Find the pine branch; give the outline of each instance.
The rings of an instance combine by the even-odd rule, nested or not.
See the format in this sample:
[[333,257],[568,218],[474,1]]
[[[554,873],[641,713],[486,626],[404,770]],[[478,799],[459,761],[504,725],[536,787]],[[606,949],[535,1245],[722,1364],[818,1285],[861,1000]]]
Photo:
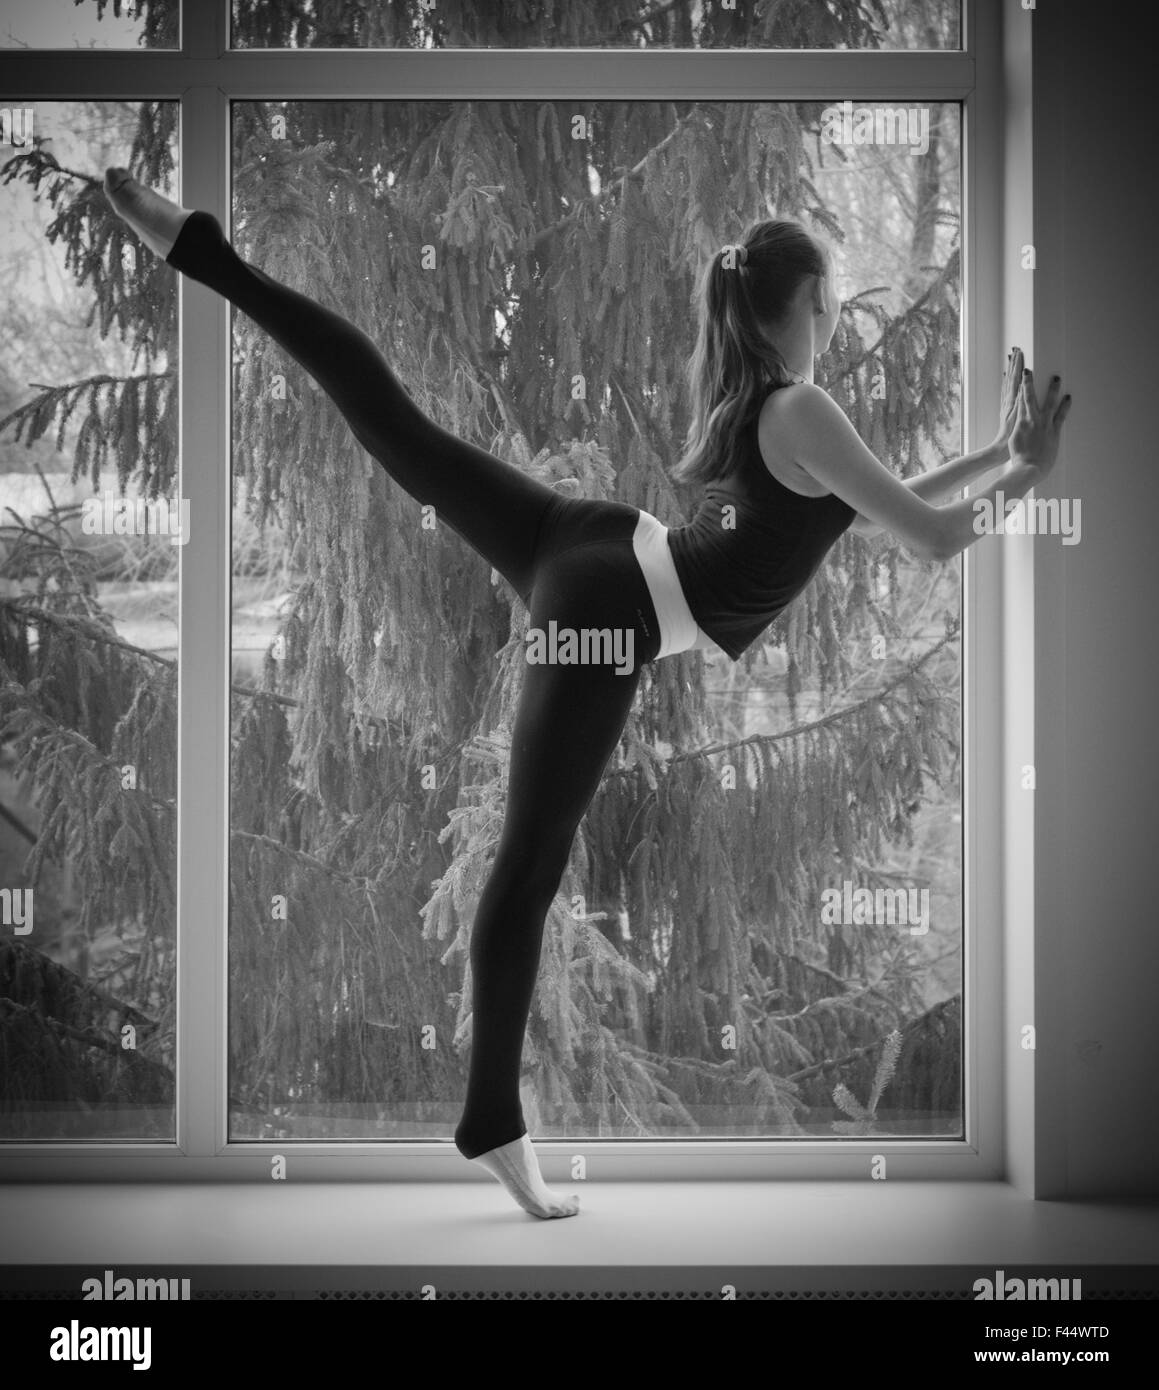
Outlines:
[[[899,1030],[893,1029],[866,1045],[839,1057],[828,1059],[792,1074],[784,1079],[794,1082],[808,1079],[821,1073],[857,1060],[886,1045]],[[899,1055],[909,1037],[919,1029],[926,1025],[928,1020],[939,1015],[960,1001],[960,995],[955,995],[932,1006],[919,1016],[909,1022],[901,1032],[901,1045],[898,1049]]]
[[846,980],[826,968],[810,963],[794,953],[785,953],[783,959],[790,961],[808,971],[817,975],[835,985],[840,989],[847,990],[853,987],[857,982]]
[[[0,979],[8,983],[18,976],[22,967],[31,966],[40,976],[49,975],[56,987],[78,990],[94,1003],[105,1009],[119,1013],[123,1021],[131,1022],[145,1030],[155,1030],[158,1023],[142,1011],[110,994],[98,984],[82,978],[67,966],[53,960],[38,948],[18,940],[0,941]],[[15,959],[15,968],[9,966],[9,959]]]
[[[90,640],[128,653],[163,667],[172,669],[178,667],[178,658],[169,658],[137,646],[109,633],[93,620],[76,615],[53,612],[27,603],[0,599],[0,609],[6,609],[17,618],[49,623],[67,631],[71,628],[80,631]],[[233,693],[253,699],[264,699],[288,708],[301,708],[304,702],[285,695],[231,682],[229,689]],[[362,721],[377,728],[392,730],[394,726],[387,719],[365,714]],[[436,765],[461,751],[469,739],[431,761]]]
[[36,843],[37,835],[18,817],[2,803],[0,803],[0,818],[6,821],[21,835],[31,843]]
[[374,879],[351,875],[334,868],[315,856],[289,846],[284,843],[264,834],[236,829],[231,829],[230,838],[249,841],[275,851],[300,863],[305,866],[326,874],[337,881],[343,882],[357,889],[368,892],[374,887]]
[[103,187],[103,175],[99,177],[69,168],[60,164],[51,153],[42,149],[31,152],[38,156],[43,163],[47,164],[53,173],[58,173],[93,186]]
[[581,217],[586,210],[603,202],[624,186],[629,180],[640,176],[650,160],[662,151],[675,140],[699,113],[695,107],[686,117],[680,118],[669,133],[646,153],[638,162],[618,178],[613,180],[597,194],[593,194],[582,200],[562,219],[532,235],[523,245],[524,252],[535,250],[543,243]]
[[[102,1035],[91,1029],[79,1029],[56,1018],[45,1015],[5,996],[0,996],[0,1016],[5,1010],[30,1019],[37,1026],[48,1027],[67,1039],[114,1054],[122,1058],[132,1066],[143,1067],[163,1077],[176,1087],[175,1073],[165,1064],[144,1054],[136,1049],[124,1049],[119,1043]],[[231,1094],[228,1102],[234,1110],[255,1108]],[[146,1021],[156,1027],[151,1019]]]
[[21,1004],[5,996],[0,996],[0,1010],[11,1010],[32,1020],[37,1024],[51,1027],[68,1039],[121,1056],[134,1058],[137,1065],[143,1065],[160,1073],[170,1080],[174,1079],[172,1071],[162,1063],[146,1056],[134,1049],[123,1049],[119,1043],[99,1033],[94,1029],[81,1029],[50,1016],[46,1016],[38,1010]]
[[62,399],[70,394],[76,394],[95,387],[120,384],[124,385],[152,380],[172,379],[175,372],[168,370],[124,376],[105,373],[99,373],[81,380],[63,384],[27,383],[30,388],[41,392],[40,396],[17,407],[0,420],[0,431],[41,407],[46,396],[58,396]]
[[[231,838],[251,840],[279,851],[287,856],[358,888],[367,889],[373,886],[373,880],[348,875],[327,865],[324,861],[264,835],[234,828],[230,831]],[[46,730],[43,739],[53,739],[77,747],[89,755],[91,762],[103,765],[119,778],[120,766],[112,757],[106,755],[82,734],[60,724],[38,708],[34,713]],[[144,801],[155,810],[170,814],[176,811],[175,798],[158,798],[139,787],[130,794]]]
[[795,1013],[769,1013],[761,1015],[779,1024],[801,1019],[822,1008],[837,1006],[849,1006],[856,1000],[868,995],[877,998],[896,1011],[900,1007],[880,990],[881,980],[874,984],[867,983],[856,988],[842,982],[844,990],[843,994],[830,996],[811,1001]]
[[835,1059],[828,1059],[789,1075],[786,1080],[796,1083],[835,1068],[841,1067],[866,1055],[883,1046],[896,1030],[891,1029],[890,1033],[883,1035],[874,1041]]
[[[371,890],[376,880],[347,874],[326,864],[323,860],[286,845],[265,835],[233,828],[231,838],[247,839],[279,851],[289,857],[360,889]],[[87,753],[92,761],[102,764],[119,778],[120,765],[79,732],[68,728],[37,707],[32,713],[46,731],[43,737],[72,745]],[[176,799],[155,797],[140,787],[129,794],[144,800],[155,810],[170,814],[176,811]],[[429,761],[435,766],[457,757],[473,739],[469,738]],[[243,694],[267,698],[295,707],[302,703],[287,697],[231,686]],[[171,659],[161,658],[114,639],[110,644],[147,657],[168,667],[177,664]],[[38,838],[0,804],[0,816],[9,820],[34,844]],[[385,789],[381,799],[388,800],[393,793],[406,785],[405,777]],[[385,728],[392,728],[388,721],[372,717],[368,721]],[[45,614],[54,622],[59,615]],[[84,620],[73,620],[79,627]]]
[[35,470],[40,479],[49,500],[50,512],[54,515],[59,515],[59,508],[49,483],[41,465],[38,460],[33,460]]
[[[78,731],[64,726],[39,707],[26,711],[38,720],[44,729],[43,740],[55,739],[61,743],[73,746],[87,754],[92,763],[103,765],[119,781],[122,766],[111,756],[104,753],[90,740]],[[175,800],[155,797],[138,787],[132,794],[159,810],[169,812],[175,811]]]
[[0,599],[0,609],[6,610],[18,619],[48,623],[64,630],[75,629],[81,632],[91,641],[118,649],[167,668],[175,668],[179,662],[173,658],[167,658],[143,648],[139,647],[109,633],[92,619],[43,609],[34,605]]
[[951,273],[956,277],[958,257],[956,251],[939,274],[922,293],[900,315],[892,319],[876,341],[859,356],[846,363],[843,367],[840,376],[849,377],[866,361],[878,354],[884,344],[898,333],[911,317],[919,311],[927,300],[931,298],[936,290],[940,290],[951,279]]
[[[917,671],[958,635],[956,626],[918,658],[908,664],[895,679],[880,687],[863,699],[810,722],[799,724],[778,733],[753,735],[740,739],[712,744],[674,754],[665,760],[657,759],[657,763],[669,768],[679,762],[710,756],[748,746],[768,746],[813,732],[840,722],[872,705],[880,703],[882,699],[914,676]],[[606,776],[633,777],[637,770],[634,766],[612,770]]]

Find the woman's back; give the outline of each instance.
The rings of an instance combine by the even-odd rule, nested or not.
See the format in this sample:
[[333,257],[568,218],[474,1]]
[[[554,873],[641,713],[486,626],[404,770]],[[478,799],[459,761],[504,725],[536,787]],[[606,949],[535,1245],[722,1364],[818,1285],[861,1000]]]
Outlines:
[[742,426],[740,463],[728,477],[709,482],[696,512],[686,525],[670,529],[668,539],[674,563],[692,613],[701,629],[732,659],[739,657],[808,583],[831,547],[855,518],[855,510],[833,494],[809,495],[796,491],[774,475],[761,453],[760,429],[762,414],[766,417],[766,443],[770,446],[779,472],[790,466],[775,457],[775,408],[770,393]]

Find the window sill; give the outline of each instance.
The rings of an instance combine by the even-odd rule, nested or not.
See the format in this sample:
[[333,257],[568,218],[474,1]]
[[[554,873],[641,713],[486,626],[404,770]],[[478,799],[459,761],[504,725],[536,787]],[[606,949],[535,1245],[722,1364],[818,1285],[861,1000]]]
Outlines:
[[1040,1276],[1084,1276],[1084,1291],[1159,1288],[1159,1208],[1153,1204],[1049,1203],[1026,1198],[1005,1182],[687,1183],[594,1182],[560,1185],[582,1193],[580,1217],[547,1223],[525,1216],[490,1179],[457,1183],[21,1184],[0,1193],[4,1270],[0,1288],[71,1288],[104,1270],[190,1277],[194,1291],[238,1289],[316,1293],[319,1289],[418,1290],[425,1284],[447,1287],[563,1289],[702,1288],[706,1297],[730,1282],[739,1290],[886,1290],[970,1297],[973,1279],[1024,1268]]

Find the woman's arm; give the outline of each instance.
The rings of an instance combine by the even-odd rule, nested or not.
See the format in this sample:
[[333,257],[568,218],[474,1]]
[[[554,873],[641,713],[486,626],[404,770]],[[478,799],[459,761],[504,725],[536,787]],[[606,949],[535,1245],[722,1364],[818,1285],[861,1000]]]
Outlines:
[[950,461],[913,477],[901,481],[923,500],[936,503],[955,495],[964,487],[995,468],[1005,466],[1009,460],[1009,447],[996,441],[982,449]]
[[[955,495],[966,485],[996,468],[1005,466],[1009,459],[1008,445],[996,440],[983,449],[955,459],[907,479],[901,479],[902,485],[924,501],[936,503]],[[857,534],[867,537],[881,534],[882,528],[859,513],[850,527]]]
[[[1003,378],[998,431],[994,440],[983,449],[950,461],[915,477],[902,480],[903,484],[925,501],[938,502],[956,494],[968,484],[996,467],[1005,466],[1009,457],[1009,440],[1017,419],[1024,359],[1020,348],[1014,347],[1007,356]],[[881,534],[882,529],[859,514],[852,524],[851,530],[865,537]]]
[[824,390],[809,383],[784,389],[780,420],[784,445],[798,464],[875,526],[891,532],[923,559],[947,560],[972,544],[980,533],[973,528],[978,500],[994,501],[999,487],[1007,499],[1024,496],[1049,470],[1057,453],[1058,434],[1069,406],[1069,397],[1060,404],[1061,383],[1053,382],[1043,407],[1038,407],[1030,372],[1024,373],[1010,443],[1013,463],[992,486],[978,496],[937,507],[929,504],[885,467],[863,443],[846,416]]
[[1056,462],[1062,427],[1071,406],[1071,395],[1062,396],[1061,377],[1053,376],[1042,406],[1038,403],[1032,372],[1024,369],[1010,440],[1011,465],[1003,475],[975,498],[959,501],[941,509],[948,558],[967,548],[983,531],[978,528],[979,502],[987,501],[1002,511],[1002,504],[1011,498],[1020,499],[1048,475]]

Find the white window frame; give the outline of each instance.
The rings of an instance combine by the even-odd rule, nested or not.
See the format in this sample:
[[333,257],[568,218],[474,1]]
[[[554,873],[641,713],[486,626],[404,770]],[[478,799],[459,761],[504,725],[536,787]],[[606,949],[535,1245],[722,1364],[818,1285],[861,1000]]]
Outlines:
[[[508,98],[649,99],[959,101],[963,103],[963,421],[966,452],[991,438],[997,418],[1000,366],[1010,341],[1031,350],[1032,277],[1015,286],[1010,240],[1029,240],[1031,191],[1010,172],[1020,158],[1029,169],[1029,117],[1004,106],[1004,65],[1030,60],[1029,29],[1018,30],[1017,5],[963,3],[964,49],[944,52],[601,51],[573,50],[228,51],[229,0],[185,0],[179,52],[40,51],[0,56],[0,90],[5,100],[179,99],[181,201],[229,221],[231,100]],[[231,494],[228,306],[218,295],[181,281],[181,496],[190,500],[194,536],[181,554],[179,671],[177,1113],[176,1142],[35,1142],[0,1146],[0,1181],[244,1180],[268,1173],[273,1153],[292,1154],[298,1179],[455,1181],[464,1177],[462,1160],[449,1142],[230,1142],[227,1133],[227,988]],[[964,1100],[966,1140],[535,1141],[548,1179],[566,1178],[571,1155],[585,1153],[589,1176],[625,1180],[865,1180],[874,1153],[887,1154],[889,1179],[1033,1181],[1034,1075],[1017,1043],[1019,1022],[1033,1018],[1033,813],[1007,770],[1033,742],[1033,612],[1030,561],[996,545],[973,548],[963,557]],[[1009,872],[1003,848],[1018,853],[1018,873]]]

